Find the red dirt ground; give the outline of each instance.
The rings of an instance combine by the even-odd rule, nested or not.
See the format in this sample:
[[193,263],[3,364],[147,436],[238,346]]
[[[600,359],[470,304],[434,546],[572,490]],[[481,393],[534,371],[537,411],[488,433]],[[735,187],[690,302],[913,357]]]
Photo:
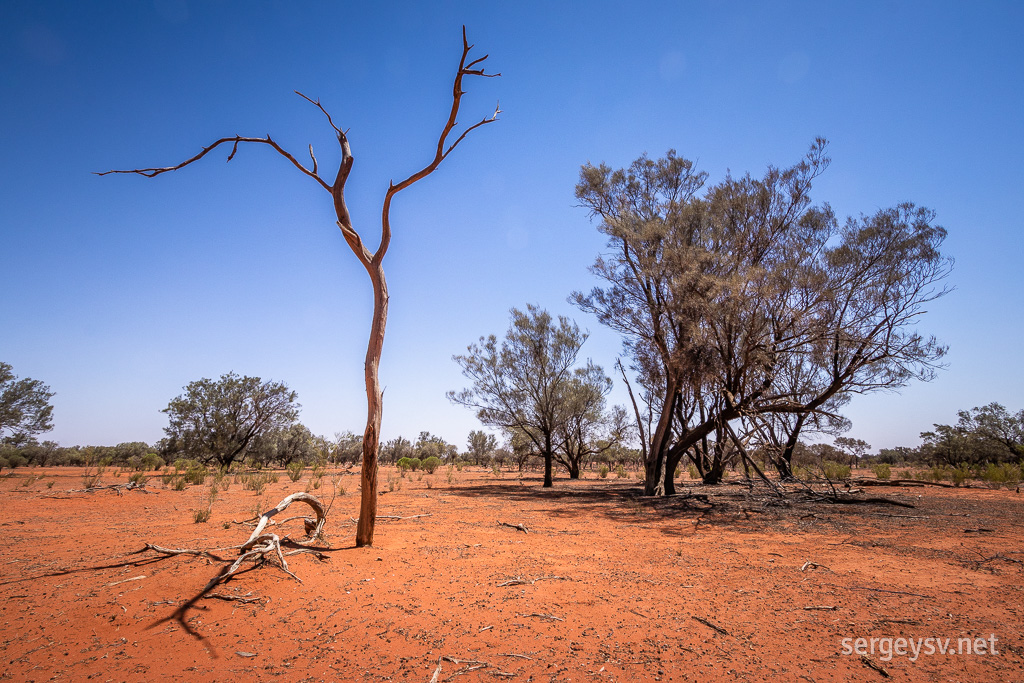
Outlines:
[[[134,554],[148,542],[168,547],[211,548],[242,543],[250,528],[231,521],[250,517],[260,498],[236,484],[218,496],[208,523],[195,524],[191,512],[205,504],[210,485],[172,491],[153,478],[148,495],[137,491],[83,493],[81,469],[20,469],[0,480],[0,679],[26,681],[278,680],[283,681],[663,681],[883,681],[885,673],[896,681],[1024,681],[1024,497],[1011,490],[871,487],[867,493],[914,504],[914,509],[885,505],[767,504],[738,486],[707,488],[686,484],[690,498],[642,499],[636,480],[588,478],[542,490],[538,477],[475,471],[408,476],[380,498],[379,514],[420,518],[378,521],[374,548],[353,549],[358,476],[339,478],[349,492],[335,500],[328,520],[325,559],[296,554],[288,562],[302,584],[269,564],[237,576],[213,592],[260,598],[257,604],[203,598],[186,618],[202,640],[189,636],[176,621],[160,621],[197,593],[224,565],[201,557]],[[886,656],[880,643],[868,658],[842,652],[844,637],[951,638],[990,638],[999,654]],[[282,476],[263,497],[263,510],[307,484]],[[332,487],[327,476],[316,494],[328,502]],[[382,490],[396,473],[381,471]],[[108,472],[104,484],[125,483]],[[525,534],[498,522],[525,525]]]

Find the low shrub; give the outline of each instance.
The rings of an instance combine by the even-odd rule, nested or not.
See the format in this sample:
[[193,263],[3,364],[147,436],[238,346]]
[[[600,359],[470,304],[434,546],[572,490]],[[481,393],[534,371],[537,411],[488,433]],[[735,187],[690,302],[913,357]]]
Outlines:
[[287,475],[292,482],[297,482],[303,475],[305,468],[304,463],[297,461],[293,461],[286,466]]
[[840,464],[826,459],[822,464],[822,472],[825,478],[829,480],[841,480],[849,478],[851,471],[850,466]]
[[608,466],[604,464],[599,466],[598,473],[599,477],[603,479],[608,477],[610,470]]
[[197,485],[201,485],[205,483],[208,473],[205,467],[197,464],[196,465],[187,469],[183,476],[186,482]]
[[262,496],[268,485],[272,481],[276,482],[276,476],[266,472],[258,472],[241,475],[242,484],[244,489],[253,491],[258,495]]
[[155,453],[148,453],[142,457],[141,461],[143,466],[146,471],[158,471],[166,465],[164,459]]
[[872,469],[877,479],[882,480],[890,480],[891,476],[891,468],[889,464],[877,464],[872,467]]
[[618,464],[615,469],[615,473],[617,478],[627,478],[627,474],[623,464]]
[[431,456],[422,461],[421,465],[424,471],[425,471],[429,474],[433,474],[440,465],[441,463],[440,459],[434,456]]
[[1022,479],[1022,464],[1003,463],[998,465],[989,463],[981,474],[981,478],[986,482],[997,485],[1017,485]]

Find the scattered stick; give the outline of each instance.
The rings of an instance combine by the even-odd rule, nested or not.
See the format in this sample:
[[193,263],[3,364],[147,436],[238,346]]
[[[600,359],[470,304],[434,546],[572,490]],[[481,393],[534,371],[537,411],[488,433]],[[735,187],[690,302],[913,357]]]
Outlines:
[[513,653],[500,653],[499,657],[500,656],[515,658],[519,658],[523,659],[532,660],[533,658],[529,656],[521,654]]
[[831,571],[828,567],[812,561],[806,561],[800,569],[801,573],[809,569],[813,569],[822,568]]
[[861,659],[862,663],[869,668],[881,674],[884,678],[889,678],[890,676],[886,669],[875,663],[866,656],[861,655]]
[[443,655],[438,658],[437,666],[430,679],[430,683],[437,683],[442,670],[442,662],[445,661],[453,663],[457,666],[463,664],[468,666],[464,669],[458,670],[445,680],[450,680],[459,675],[491,666],[486,662],[474,660],[461,660]]
[[522,614],[516,614],[517,617],[535,617],[555,621],[565,621],[564,618],[559,617],[551,614],[537,613],[526,613]]
[[543,576],[531,580],[529,579],[524,579],[517,577],[510,579],[498,584],[497,587],[502,587],[520,585],[532,585],[539,581],[546,580],[567,580],[566,577],[556,576]]
[[513,524],[505,522],[501,522],[499,519],[498,526],[509,527],[521,531],[526,534],[529,533],[528,529],[522,524]]
[[703,618],[693,615],[691,615],[693,619],[701,623],[719,633],[726,636],[730,635],[725,629]]
[[83,489],[73,489],[68,491],[69,493],[82,492],[90,493],[103,490],[113,490],[119,495],[123,495],[123,491],[136,491],[149,494],[158,494],[158,491],[148,491],[145,487],[145,483],[137,484],[134,482],[129,482],[126,484],[114,484],[88,487]]
[[142,575],[138,576],[125,579],[107,584],[106,587],[115,586],[126,582],[135,581],[147,578],[147,575]]
[[244,596],[238,596],[216,593],[211,593],[206,596],[208,598],[218,599],[226,601],[234,601],[248,604],[249,603],[257,603],[261,602],[261,598],[257,596],[250,597],[251,593]]
[[379,515],[374,518],[377,520],[400,520],[415,519],[419,518],[432,516],[432,513],[425,513],[427,514],[422,514],[407,516],[395,516]]
[[930,598],[933,596],[929,596],[910,592],[864,587],[847,587],[851,590],[856,590],[887,593],[903,595],[926,598]]
[[808,611],[834,611],[839,608],[835,606],[806,606],[801,609]]
[[862,486],[880,486],[903,487],[911,487],[932,486],[948,488],[962,488],[968,487],[965,483],[958,487],[952,484],[929,481],[910,479],[881,480],[873,479],[855,478],[857,479],[851,479],[851,483],[855,483]]

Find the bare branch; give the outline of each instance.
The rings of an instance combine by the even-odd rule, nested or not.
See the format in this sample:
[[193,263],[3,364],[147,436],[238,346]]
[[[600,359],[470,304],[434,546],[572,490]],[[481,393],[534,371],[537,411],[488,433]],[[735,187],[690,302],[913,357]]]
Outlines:
[[268,145],[288,160],[303,173],[317,181],[327,192],[333,189],[317,173],[315,169],[311,170],[302,165],[296,158],[284,149],[268,135],[263,138],[236,136],[224,137],[203,148],[201,152],[190,158],[174,166],[121,170],[112,170],[104,172],[94,172],[95,175],[102,176],[110,174],[136,174],[152,178],[164,173],[178,170],[201,159],[220,145],[227,143],[232,143],[232,150],[226,161],[231,161],[236,154],[239,143],[254,143]]
[[472,130],[496,121],[500,108],[496,106],[494,114],[489,118],[485,118],[465,130],[450,146],[447,141],[451,132],[456,125],[462,97],[465,93],[462,86],[464,76],[496,77],[501,74],[486,74],[483,68],[475,69],[473,67],[485,61],[489,55],[485,55],[472,61],[467,64],[468,55],[473,46],[468,43],[465,26],[463,26],[463,49],[453,86],[453,98],[449,116],[439,137],[433,160],[422,169],[396,184],[391,182],[386,194],[382,211],[382,231],[381,242],[373,257],[374,263],[379,264],[388,249],[391,235],[390,220],[390,204],[394,195],[432,173],[456,146],[461,143]]
[[328,119],[329,123],[338,135],[341,136],[345,134],[335,125],[331,116],[322,105],[319,99],[313,100],[299,91],[295,90],[294,92],[301,97],[316,106]]

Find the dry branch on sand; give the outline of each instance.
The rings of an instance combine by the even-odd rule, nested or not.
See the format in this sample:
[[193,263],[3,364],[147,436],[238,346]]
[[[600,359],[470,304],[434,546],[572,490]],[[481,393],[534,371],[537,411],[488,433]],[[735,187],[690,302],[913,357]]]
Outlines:
[[[172,614],[152,624],[150,628],[173,619],[189,634],[205,642],[202,636],[192,629],[185,621],[186,612],[202,598],[207,597],[214,588],[238,572],[246,560],[266,561],[270,556],[276,556],[281,570],[301,583],[301,579],[289,570],[281,545],[282,539],[275,533],[263,533],[266,526],[271,523],[273,517],[287,508],[294,502],[301,502],[310,506],[315,514],[315,519],[307,517],[294,517],[287,520],[300,519],[304,521],[305,540],[294,540],[287,536],[283,540],[293,545],[304,546],[316,540],[321,534],[326,518],[326,511],[322,503],[313,495],[301,491],[289,495],[274,507],[261,515],[249,538],[241,545],[209,549],[171,549],[147,543],[139,553],[149,550],[166,555],[192,554],[214,558],[211,552],[217,550],[238,550],[240,554],[231,564],[226,566],[208,582],[198,594],[178,607]],[[310,551],[306,547],[286,554]]]

